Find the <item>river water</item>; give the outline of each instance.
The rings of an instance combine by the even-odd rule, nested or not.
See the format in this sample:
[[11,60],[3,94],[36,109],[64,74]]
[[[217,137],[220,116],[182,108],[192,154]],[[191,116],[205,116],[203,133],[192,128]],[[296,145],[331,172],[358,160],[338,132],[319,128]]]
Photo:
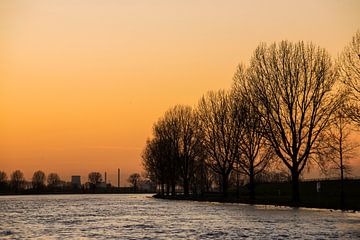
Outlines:
[[32,196],[0,196],[0,239],[26,239],[30,238],[49,239],[186,239],[286,239],[292,238],[307,239],[360,239],[360,213],[354,213],[314,209],[294,209],[285,207],[263,206],[254,206],[242,204],[231,204],[204,202],[180,201],[163,200],[151,198],[151,195],[36,195]]

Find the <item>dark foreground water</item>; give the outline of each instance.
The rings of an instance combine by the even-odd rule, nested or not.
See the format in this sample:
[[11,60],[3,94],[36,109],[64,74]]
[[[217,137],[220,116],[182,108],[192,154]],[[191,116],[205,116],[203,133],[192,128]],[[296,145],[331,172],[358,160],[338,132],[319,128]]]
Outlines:
[[30,238],[51,239],[86,239],[90,238],[103,239],[238,239],[246,238],[257,239],[297,239],[360,239],[360,213],[345,213],[338,211],[311,209],[295,209],[283,207],[259,206],[202,202],[176,201],[154,199],[149,195],[40,195],[36,196],[0,196],[0,239],[26,239]]

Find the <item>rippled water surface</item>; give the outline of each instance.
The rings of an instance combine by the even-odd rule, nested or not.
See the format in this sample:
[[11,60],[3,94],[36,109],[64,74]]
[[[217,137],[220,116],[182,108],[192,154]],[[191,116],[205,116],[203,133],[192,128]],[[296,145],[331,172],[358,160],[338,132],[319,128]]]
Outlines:
[[245,238],[258,239],[287,239],[291,238],[308,239],[327,239],[331,238],[348,239],[360,239],[360,213],[345,213],[338,211],[311,209],[294,209],[282,207],[258,206],[202,202],[160,200],[154,199],[149,195],[40,195],[36,196],[0,196],[0,239],[19,239],[30,238],[53,239],[86,239],[90,238],[103,239],[237,239]]

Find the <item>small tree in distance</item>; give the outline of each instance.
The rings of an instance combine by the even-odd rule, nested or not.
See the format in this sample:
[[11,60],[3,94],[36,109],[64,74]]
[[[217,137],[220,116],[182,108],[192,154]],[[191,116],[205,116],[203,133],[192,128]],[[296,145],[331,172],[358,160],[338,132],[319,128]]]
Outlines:
[[7,185],[7,176],[5,172],[4,171],[0,171],[0,190],[4,189]]
[[90,174],[89,172],[88,179],[89,183],[90,181],[91,188],[96,189],[96,185],[102,181],[102,177],[101,173],[97,172],[91,172]]
[[33,189],[37,190],[37,191],[41,190],[45,187],[45,183],[46,177],[44,172],[40,170],[39,170],[35,172],[34,173],[32,179],[32,183]]
[[10,186],[11,184],[12,189],[16,190],[14,191],[17,192],[18,192],[23,189],[25,181],[23,173],[19,170],[15,170],[11,175]]
[[60,182],[60,178],[58,174],[56,173],[50,173],[47,178],[47,181],[48,187],[54,187],[58,186],[58,185]]
[[133,187],[135,192],[137,191],[138,185],[141,178],[140,174],[136,173],[134,173],[130,175],[128,179],[128,181],[132,186]]

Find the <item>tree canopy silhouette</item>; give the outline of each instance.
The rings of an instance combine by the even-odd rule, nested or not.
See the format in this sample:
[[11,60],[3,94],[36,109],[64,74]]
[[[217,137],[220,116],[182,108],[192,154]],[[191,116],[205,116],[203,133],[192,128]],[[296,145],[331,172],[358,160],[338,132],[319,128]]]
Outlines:
[[291,172],[292,178],[293,202],[299,202],[299,177],[309,160],[313,149],[318,144],[319,136],[327,126],[332,115],[339,106],[340,102],[338,97],[333,94],[332,89],[335,83],[336,77],[329,55],[325,50],[310,43],[306,44],[302,42],[294,43],[283,41],[278,44],[275,43],[269,46],[262,44],[256,49],[251,60],[249,76],[249,84],[254,101],[258,102],[257,112],[263,120],[265,135],[277,155]]
[[40,190],[44,188],[45,187],[45,183],[46,177],[44,172],[40,170],[39,170],[35,172],[34,173],[32,179],[32,183],[33,189],[38,190]]
[[220,176],[222,191],[225,197],[227,194],[229,177],[234,168],[235,161],[238,157],[239,153],[240,135],[242,134],[241,117],[241,109],[239,109],[238,103],[234,101],[230,93],[222,90],[217,92],[209,92],[200,99],[198,106],[198,115],[201,128],[203,135],[203,143],[208,157],[206,160],[207,165],[217,174]]

